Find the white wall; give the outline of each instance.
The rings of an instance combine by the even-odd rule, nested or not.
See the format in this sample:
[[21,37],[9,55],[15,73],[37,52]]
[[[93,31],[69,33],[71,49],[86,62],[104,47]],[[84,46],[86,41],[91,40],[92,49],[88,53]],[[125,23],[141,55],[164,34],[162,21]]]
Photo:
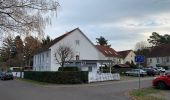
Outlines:
[[[170,66],[170,57],[149,57],[151,58],[147,58],[147,64],[148,68],[149,66],[156,67],[157,64],[165,65]],[[169,61],[166,60],[169,59]]]
[[47,51],[34,55],[33,60],[33,70],[36,71],[50,71],[51,69],[50,67],[51,63],[50,65],[51,60],[50,62],[51,58],[50,60],[51,56],[50,51]]
[[123,58],[119,58],[120,60],[120,64],[125,64],[125,62]]
[[157,62],[156,58],[147,58],[147,67],[152,67],[150,66],[155,67],[156,67]]
[[[74,52],[75,56],[78,55],[79,55],[80,60],[102,60],[102,58],[99,58],[103,56],[97,49],[96,47],[87,40],[87,38],[83,37],[85,36],[81,34],[79,30],[75,30],[75,31],[67,36],[63,39],[61,40],[57,43],[52,46],[51,46],[50,50],[51,48],[51,67],[52,69],[50,70],[54,71],[58,70],[59,66],[59,65],[55,63],[57,63],[54,56],[55,52],[59,46],[66,45],[70,47]],[[79,44],[76,44],[76,40],[79,40]],[[73,60],[77,59],[74,56]]]
[[132,60],[135,65],[135,56],[136,56],[134,52],[132,50],[124,59],[124,65],[127,61],[131,63]]

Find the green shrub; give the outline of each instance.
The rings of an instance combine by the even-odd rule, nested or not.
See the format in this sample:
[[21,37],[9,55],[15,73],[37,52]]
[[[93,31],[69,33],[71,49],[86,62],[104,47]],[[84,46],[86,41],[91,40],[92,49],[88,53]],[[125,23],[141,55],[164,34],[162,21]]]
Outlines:
[[49,83],[64,84],[74,84],[87,83],[88,81],[88,72],[86,71],[78,71],[70,72],[72,71],[56,72],[50,72],[46,71],[44,72],[40,71],[42,72],[38,71],[25,71],[24,73],[24,77],[25,79],[29,79],[37,81]]
[[165,70],[169,70],[169,67],[167,66],[162,66]]
[[[104,66],[106,67],[99,67],[99,70],[103,73],[110,73],[110,67]],[[111,67],[111,72],[114,73],[114,67]]]
[[169,67],[168,66],[164,66],[157,64],[156,67],[161,67],[165,69],[165,70],[169,70]]
[[[63,71],[79,71],[81,70],[77,67],[63,67]],[[62,71],[62,67],[59,67],[58,71]]]

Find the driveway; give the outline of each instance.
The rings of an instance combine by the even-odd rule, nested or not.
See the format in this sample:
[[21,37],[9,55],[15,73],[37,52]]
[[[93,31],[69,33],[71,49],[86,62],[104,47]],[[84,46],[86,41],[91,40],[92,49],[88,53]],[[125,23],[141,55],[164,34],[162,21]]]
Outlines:
[[[50,85],[44,86],[32,85],[32,84],[17,80],[9,81],[0,81],[0,99],[5,100],[132,100],[128,97],[127,92],[132,89],[138,88],[138,81],[136,78],[135,80],[123,81],[113,81],[107,82],[95,83],[79,85]],[[152,78],[141,79],[141,87],[147,87],[151,86],[151,82]]]

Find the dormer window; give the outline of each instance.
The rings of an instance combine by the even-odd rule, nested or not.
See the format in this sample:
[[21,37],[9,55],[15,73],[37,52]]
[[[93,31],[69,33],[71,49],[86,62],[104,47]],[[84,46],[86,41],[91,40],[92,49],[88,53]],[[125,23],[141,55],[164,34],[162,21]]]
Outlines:
[[116,56],[117,54],[118,56],[118,54],[114,52]]
[[109,54],[107,53],[109,52],[105,51],[106,54]]
[[112,52],[110,50],[109,52],[112,54]]

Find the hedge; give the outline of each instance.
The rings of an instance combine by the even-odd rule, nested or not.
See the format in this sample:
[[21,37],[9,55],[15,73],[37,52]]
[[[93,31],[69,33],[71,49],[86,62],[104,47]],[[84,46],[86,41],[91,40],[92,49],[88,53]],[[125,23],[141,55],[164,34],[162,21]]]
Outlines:
[[75,67],[71,66],[73,67],[59,67],[58,71],[62,71],[62,68],[63,68],[63,71],[79,71],[81,70],[77,67]]
[[49,83],[64,84],[77,84],[84,83],[88,83],[88,72],[86,71],[73,71],[75,72],[68,71],[58,72],[54,72],[44,71],[46,72],[38,71],[25,71],[24,73],[24,77],[25,79],[29,79],[37,81]]

